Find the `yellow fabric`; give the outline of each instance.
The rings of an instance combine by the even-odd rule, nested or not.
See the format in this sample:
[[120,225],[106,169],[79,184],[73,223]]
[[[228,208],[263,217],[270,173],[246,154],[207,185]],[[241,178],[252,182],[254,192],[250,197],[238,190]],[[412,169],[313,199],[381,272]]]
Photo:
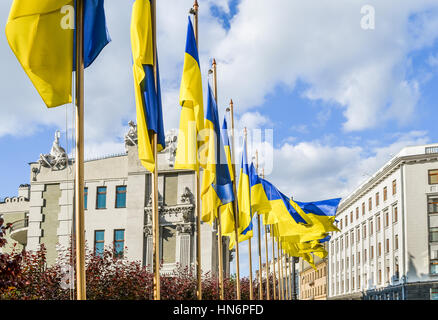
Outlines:
[[[134,64],[133,65],[134,85],[136,106],[138,143],[138,152],[139,158],[143,166],[150,172],[154,172],[155,168],[155,161],[147,125],[142,93],[141,84],[145,77],[144,65],[154,65],[152,26],[150,0],[136,0],[132,8],[131,31],[131,44]],[[162,151],[157,148],[157,152]]]
[[72,102],[73,43],[74,30],[61,28],[61,21],[65,14],[61,14],[61,8],[66,5],[74,5],[74,0],[40,0],[36,1],[22,0],[14,0],[6,26],[6,37],[12,50],[45,103],[49,107],[55,107]]
[[225,153],[227,160],[228,167],[231,179],[231,181],[234,181],[234,176],[232,168],[231,154],[231,150],[229,145],[224,145]]
[[[198,171],[200,162],[198,158],[198,153],[201,145],[197,138],[199,132],[201,135],[204,128],[204,119],[202,81],[200,69],[197,61],[190,55],[185,53],[183,73],[180,90],[180,104],[182,107],[180,121],[178,140],[175,163],[175,169],[185,169]],[[201,165],[204,166],[206,160],[201,160]]]
[[231,233],[234,235],[235,225],[234,217],[233,202],[227,204],[220,207],[221,217],[221,221],[222,235],[225,235]]

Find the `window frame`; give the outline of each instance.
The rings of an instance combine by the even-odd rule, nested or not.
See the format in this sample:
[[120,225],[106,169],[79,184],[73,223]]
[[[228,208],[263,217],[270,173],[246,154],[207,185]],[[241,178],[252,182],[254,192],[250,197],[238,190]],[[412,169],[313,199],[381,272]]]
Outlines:
[[[107,205],[107,186],[99,186],[97,187],[96,188],[96,210],[101,210],[106,209]],[[99,193],[99,189],[102,188],[106,189],[105,190],[105,194],[104,192],[105,198],[105,206],[100,208],[99,207],[98,205],[99,201],[99,195],[104,193]]]
[[[113,243],[114,257],[118,259],[122,259],[124,258],[125,248],[125,229],[114,229],[113,234]],[[120,257],[119,255],[116,251],[118,241],[119,242],[123,242],[123,246],[122,249]],[[119,231],[123,231],[123,240],[116,240],[116,233]]]
[[[114,207],[117,209],[122,209],[127,207],[127,186],[125,185],[119,185],[115,187],[115,203]],[[125,199],[124,200],[124,204],[126,204],[122,207],[123,206],[118,206],[118,195],[120,194],[124,194]],[[124,188],[126,189],[122,192],[119,192],[118,189],[119,188]]]
[[[94,230],[94,248],[93,252],[95,256],[98,256],[96,252],[96,244],[99,243],[103,243],[102,253],[103,255],[105,244],[105,230],[100,229],[98,230]],[[98,232],[102,232],[103,234],[103,240],[101,240],[97,241],[97,237],[96,236]]]
[[88,208],[88,187],[84,187],[84,210],[87,210]]
[[[428,184],[430,185],[434,185],[438,184],[438,181],[436,183],[432,183],[431,181],[431,177],[436,175],[437,176],[437,180],[438,178],[438,169],[430,169],[432,170],[428,170]],[[431,172],[436,172],[436,174],[431,174]]]

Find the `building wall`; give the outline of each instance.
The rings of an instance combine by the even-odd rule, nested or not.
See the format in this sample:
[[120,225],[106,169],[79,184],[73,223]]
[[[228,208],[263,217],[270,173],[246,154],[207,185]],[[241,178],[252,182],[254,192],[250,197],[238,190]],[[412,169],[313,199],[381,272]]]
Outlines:
[[[26,199],[22,192],[18,197],[6,198],[4,203],[0,203],[0,215],[4,220],[4,225],[25,219],[27,214],[29,210],[29,202],[27,197]],[[5,240],[6,238],[7,244],[2,248],[0,248],[1,253],[22,252],[20,251],[26,247],[10,237],[11,230],[9,228],[4,235]]]
[[61,193],[59,184],[45,184],[45,189],[42,193],[42,198],[44,203],[42,209],[41,233],[41,237],[40,242],[44,244],[47,251],[47,263],[50,265],[56,261],[57,255],[56,245],[58,244],[57,230],[59,226],[58,216],[59,210],[60,212],[59,200]]
[[301,272],[300,273],[300,300],[327,300],[328,288],[327,289],[328,281],[328,266],[327,259],[322,260],[317,258],[319,260],[315,262],[316,270],[311,267],[307,262],[301,260],[300,265]]

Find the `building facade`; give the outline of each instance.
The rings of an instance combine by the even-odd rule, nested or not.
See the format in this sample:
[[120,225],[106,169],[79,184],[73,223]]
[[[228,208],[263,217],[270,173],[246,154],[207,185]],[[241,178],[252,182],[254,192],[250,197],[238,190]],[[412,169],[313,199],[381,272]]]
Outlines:
[[326,300],[328,293],[328,258],[322,259],[314,255],[314,262],[316,269],[315,269],[302,259],[300,259],[300,271],[299,275],[300,283],[300,300]]
[[[130,130],[125,137],[126,153],[85,162],[85,235],[87,249],[98,254],[106,247],[112,247],[117,254],[133,261],[139,261],[145,266],[152,265],[152,238],[151,175],[141,164],[138,158],[136,126],[130,121]],[[9,252],[14,245],[29,250],[38,250],[43,243],[46,248],[48,264],[54,264],[60,252],[70,248],[74,222],[73,212],[74,196],[74,161],[68,160],[65,152],[59,145],[59,136],[56,136],[50,154],[42,154],[37,162],[30,163],[30,184],[20,187],[18,197],[7,198],[0,203],[0,215],[4,217],[5,222],[13,222],[13,227],[7,235],[8,245],[4,250]],[[166,135],[167,148],[158,154],[158,178],[160,229],[160,258],[163,264],[161,270],[162,274],[171,274],[178,267],[195,267],[197,230],[195,217],[196,211],[196,188],[194,171],[173,169],[177,135],[172,131]],[[217,274],[218,258],[216,230],[208,224],[201,222],[201,267],[203,271]],[[228,250],[228,244],[224,243],[224,275],[229,275],[230,254]]]
[[405,148],[363,184],[341,202],[337,215],[338,226],[342,232],[333,233],[329,248],[329,298],[334,299],[429,299],[431,290],[438,287],[438,145],[424,145]]

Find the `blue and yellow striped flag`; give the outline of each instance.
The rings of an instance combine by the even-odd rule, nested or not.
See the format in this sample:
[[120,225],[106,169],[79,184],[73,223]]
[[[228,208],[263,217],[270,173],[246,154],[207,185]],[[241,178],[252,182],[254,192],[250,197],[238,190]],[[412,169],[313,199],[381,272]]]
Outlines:
[[218,109],[210,85],[208,85],[208,97],[207,110],[205,122],[205,130],[208,131],[205,142],[207,159],[207,163],[203,172],[201,192],[202,208],[202,221],[212,224],[217,215],[217,210],[219,206],[231,203],[234,199],[233,189],[228,166],[223,145],[219,123]]
[[[40,0],[36,1],[22,0],[14,0],[10,12],[6,27],[6,36],[12,50],[36,89],[40,95],[47,107],[55,107],[72,102],[72,73],[75,68],[75,40],[74,21],[75,17],[74,10],[75,0]],[[103,0],[85,0],[84,5],[84,66],[88,68],[110,40],[106,25]]]
[[156,167],[151,140],[150,131],[157,133],[157,153],[165,148],[165,138],[163,122],[160,81],[159,75],[158,60],[157,61],[157,85],[155,85],[154,66],[152,18],[150,0],[136,0],[133,5],[132,11],[131,28],[131,42],[133,58],[133,72],[137,119],[138,149],[139,158],[143,166],[152,173]]
[[198,134],[204,129],[204,120],[202,82],[197,46],[192,24],[189,16],[183,73],[180,90],[180,105],[182,105],[175,163],[175,169],[185,169],[198,171],[200,163],[198,155],[198,150],[202,143],[198,143]]

